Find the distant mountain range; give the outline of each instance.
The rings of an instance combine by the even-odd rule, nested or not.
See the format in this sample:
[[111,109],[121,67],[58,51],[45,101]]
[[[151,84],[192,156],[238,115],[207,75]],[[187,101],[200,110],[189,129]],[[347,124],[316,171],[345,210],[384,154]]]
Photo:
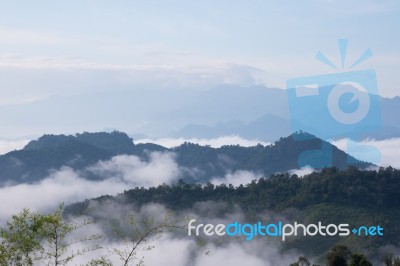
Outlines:
[[[227,146],[216,148],[189,143],[185,143],[180,146],[170,149],[154,144],[134,144],[133,140],[124,133],[115,131],[111,133],[100,132],[96,133],[85,133],[73,135],[45,135],[36,140],[29,142],[23,149],[10,152],[0,157],[0,179],[2,184],[31,183],[44,179],[51,171],[66,166],[76,170],[81,170],[101,160],[109,160],[114,156],[124,154],[138,156],[144,160],[148,160],[150,152],[170,152],[176,154],[176,162],[182,167],[189,169],[202,169],[194,174],[190,171],[182,178],[189,183],[198,182],[205,183],[214,177],[223,176],[227,173],[239,170],[246,170],[259,172],[266,176],[279,172],[284,172],[307,165],[314,168],[322,168],[328,166],[334,166],[340,169],[344,169],[351,165],[361,168],[365,168],[372,165],[366,162],[362,162],[350,156],[329,143],[307,133],[299,132],[278,140],[273,144],[268,146],[258,145],[253,147]],[[92,174],[85,177],[91,179],[100,179],[101,177]]]
[[[128,133],[133,136],[139,133],[151,138],[164,137],[194,137],[201,138],[218,137],[228,135],[236,135],[268,142],[276,141],[281,136],[286,136],[292,133],[287,93],[282,89],[253,86],[244,87],[229,85],[222,85],[208,90],[160,89],[129,89],[118,91],[105,91],[87,94],[68,96],[57,96],[28,103],[0,106],[0,120],[2,124],[2,130],[1,135],[5,137],[14,137],[22,131],[29,132],[29,135],[42,135],[44,130],[48,132],[64,132],[68,133],[86,131],[98,131],[107,128],[117,129]],[[400,102],[400,97],[388,98],[372,95],[379,98],[382,122],[381,130],[364,134],[359,137],[380,139],[400,137]]]
[[282,136],[286,136],[291,134],[291,128],[290,121],[279,116],[269,114],[248,123],[246,123],[240,120],[232,120],[225,122],[220,122],[213,126],[209,126],[197,124],[190,124],[186,126],[178,131],[171,134],[171,137],[181,138],[204,138],[208,139],[221,137],[224,136],[239,136],[245,139],[249,139],[251,140],[256,139],[260,141],[270,142],[278,139]]
[[[171,133],[170,136],[174,137],[195,138],[214,138],[229,135],[236,135],[244,138],[257,139],[261,141],[270,142],[276,141],[281,136],[289,135],[293,132],[292,125],[300,122],[292,120],[289,113],[289,109],[286,90],[261,87],[251,87],[247,88],[237,87],[219,87],[206,92],[200,95],[190,106],[183,108],[178,111],[166,114],[163,119],[174,117],[179,122],[184,116],[192,118],[192,122]],[[370,138],[379,140],[390,138],[400,137],[400,123],[399,118],[396,114],[400,113],[400,97],[390,98],[385,98],[375,95],[369,95],[370,98],[377,98],[380,106],[381,118],[378,130],[368,131],[361,130],[358,140]],[[349,135],[345,132],[337,138],[344,138]],[[318,113],[322,111],[316,107],[315,112]],[[308,131],[307,127],[302,129]]]

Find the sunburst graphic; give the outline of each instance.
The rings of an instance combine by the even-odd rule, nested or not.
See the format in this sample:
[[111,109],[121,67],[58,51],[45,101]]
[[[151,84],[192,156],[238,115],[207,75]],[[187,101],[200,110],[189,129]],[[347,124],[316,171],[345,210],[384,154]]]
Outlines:
[[[345,64],[347,52],[348,43],[348,39],[339,39],[338,42],[341,60],[341,69],[345,69]],[[370,48],[369,48],[363,52],[359,57],[349,68],[350,69],[351,69],[356,66],[363,62],[369,58],[372,57],[373,54]],[[338,70],[338,67],[322,53],[323,52],[318,51],[315,57],[316,59],[325,64],[337,70]]]

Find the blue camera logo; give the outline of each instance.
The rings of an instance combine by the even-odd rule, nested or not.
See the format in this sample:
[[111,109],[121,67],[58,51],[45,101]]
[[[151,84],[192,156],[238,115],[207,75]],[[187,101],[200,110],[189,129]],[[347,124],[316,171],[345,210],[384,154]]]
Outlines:
[[[342,72],[333,74],[296,78],[287,80],[286,86],[293,132],[301,131],[305,131],[325,140],[342,138],[357,139],[364,137],[368,133],[380,130],[381,124],[379,98],[377,90],[377,81],[375,71],[371,69],[366,70]],[[321,145],[326,147],[321,147],[320,151],[313,150],[303,155],[307,157],[299,158],[299,166],[311,165],[306,158],[313,159],[312,166],[317,167],[331,166],[332,158],[325,155],[331,151],[323,149],[329,149],[328,145]],[[344,68],[347,48],[347,40],[339,40],[339,45],[342,62],[342,68]],[[318,52],[315,58],[336,69],[338,68],[329,60],[322,53]],[[350,68],[350,69],[373,55],[369,48],[359,58]],[[376,152],[369,152],[372,162],[377,159]],[[353,143],[347,147],[351,149],[357,149]],[[299,135],[299,141],[302,141],[303,136]],[[316,162],[314,158],[320,158]]]

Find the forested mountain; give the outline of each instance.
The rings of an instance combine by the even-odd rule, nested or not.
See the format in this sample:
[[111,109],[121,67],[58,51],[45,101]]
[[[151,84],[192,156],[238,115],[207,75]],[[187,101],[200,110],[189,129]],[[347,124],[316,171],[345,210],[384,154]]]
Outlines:
[[[313,237],[294,237],[281,244],[287,249],[294,248],[301,251],[308,256],[324,258],[329,248],[336,244],[345,244],[355,251],[366,253],[371,257],[379,257],[384,255],[382,247],[389,246],[395,247],[399,245],[399,239],[400,229],[397,224],[400,218],[398,190],[400,190],[400,171],[390,167],[377,170],[360,170],[352,166],[346,170],[340,170],[336,168],[327,168],[302,177],[287,174],[278,174],[236,187],[229,184],[213,185],[188,184],[182,181],[172,186],[164,185],[147,189],[138,187],[124,192],[114,197],[110,196],[105,196],[68,206],[67,213],[78,215],[89,215],[96,218],[96,213],[101,213],[103,206],[134,206],[138,207],[150,203],[156,203],[161,204],[178,213],[193,213],[200,217],[226,219],[242,217],[237,213],[243,213],[247,223],[266,222],[276,222],[282,219],[289,223],[298,222],[306,224],[332,224],[348,223],[352,228],[360,226],[375,226],[379,225],[384,228],[384,236],[358,236],[351,234],[345,237],[334,236],[330,237],[317,236]],[[264,241],[273,241],[267,237]]]
[[[167,152],[174,153],[178,165],[186,169],[198,169],[202,171],[188,171],[183,178],[186,182],[206,182],[213,177],[222,176],[229,172],[240,170],[256,171],[266,175],[287,171],[307,165],[314,168],[320,168],[334,166],[345,170],[350,164],[363,169],[371,164],[359,161],[329,143],[309,134],[301,132],[282,138],[273,144],[267,146],[259,145],[253,147],[227,146],[216,148],[189,143],[185,143],[177,147],[169,149],[155,144],[135,144],[125,133],[117,132],[108,133],[100,132],[98,133],[85,133],[73,135],[45,135],[29,143],[21,150],[10,152],[0,157],[0,177],[1,183],[31,183],[45,178],[51,170],[56,170],[63,166],[67,166],[77,170],[81,170],[101,160],[108,160],[114,156],[124,154],[137,156],[144,160],[148,160],[150,152]],[[89,178],[101,178],[92,174]]]

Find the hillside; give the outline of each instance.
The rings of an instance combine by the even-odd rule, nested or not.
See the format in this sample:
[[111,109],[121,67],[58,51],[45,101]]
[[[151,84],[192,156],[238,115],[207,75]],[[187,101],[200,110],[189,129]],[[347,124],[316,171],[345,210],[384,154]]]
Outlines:
[[[105,196],[68,206],[66,210],[69,214],[93,216],[96,220],[96,213],[102,213],[102,208],[109,206],[128,206],[132,209],[151,203],[161,204],[178,213],[193,213],[201,220],[223,219],[233,223],[230,219],[244,219],[248,223],[255,223],[259,221],[272,222],[283,220],[290,223],[297,221],[306,224],[316,223],[331,224],[348,223],[352,228],[360,226],[374,226],[379,225],[384,228],[384,236],[356,236],[352,234],[344,237],[337,236],[333,237],[294,237],[281,244],[283,249],[297,249],[307,256],[312,257],[323,257],[330,247],[336,244],[345,244],[355,251],[362,252],[373,258],[381,258],[385,251],[380,247],[389,246],[398,246],[400,230],[396,222],[400,219],[398,192],[400,188],[400,171],[389,167],[373,171],[359,170],[353,167],[343,172],[336,168],[326,168],[319,173],[315,172],[302,178],[295,175],[279,174],[260,179],[244,186],[234,187],[228,184],[224,184],[217,186],[210,184],[205,185],[187,184],[182,181],[173,186],[163,185],[150,189],[138,188],[128,190],[114,197],[110,196]],[[265,238],[266,243],[273,239]]]
[[[102,132],[98,133],[85,133],[67,136],[63,135],[45,135],[29,143],[21,150],[10,152],[0,157],[0,177],[1,183],[32,183],[46,177],[51,170],[58,169],[64,165],[76,170],[81,170],[101,160],[110,160],[113,156],[125,154],[137,156],[144,160],[148,160],[149,152],[169,152],[174,153],[178,165],[188,170],[183,179],[187,182],[207,182],[213,177],[223,176],[227,173],[239,170],[246,170],[259,172],[265,175],[269,175],[279,172],[284,172],[306,166],[320,168],[334,166],[343,170],[352,165],[363,169],[371,164],[359,161],[329,143],[309,134],[301,132],[284,138],[268,146],[258,145],[253,147],[227,146],[216,148],[189,143],[185,143],[180,146],[170,149],[154,144],[135,144],[125,133],[117,132],[107,133]],[[192,169],[200,169],[194,175]],[[90,176],[95,179],[101,177]]]

